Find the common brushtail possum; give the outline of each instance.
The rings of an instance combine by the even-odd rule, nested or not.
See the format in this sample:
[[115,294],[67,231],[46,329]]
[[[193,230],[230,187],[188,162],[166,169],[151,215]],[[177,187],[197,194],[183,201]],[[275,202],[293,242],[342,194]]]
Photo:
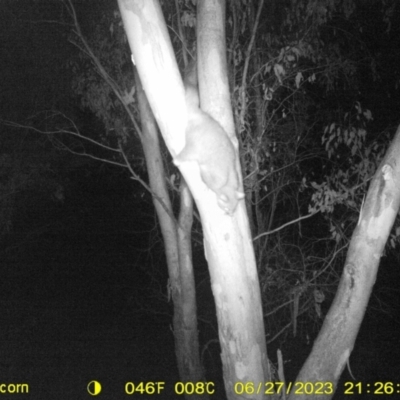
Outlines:
[[219,207],[224,210],[227,214],[232,215],[236,208],[240,200],[245,196],[239,189],[239,176],[236,168],[235,151],[232,142],[220,124],[200,108],[197,81],[197,68],[193,62],[186,71],[184,80],[185,88],[185,94],[187,109],[187,123],[185,135],[186,144],[183,150],[174,158],[174,163],[178,166],[185,162],[197,162],[200,170],[201,177],[206,186],[216,194]]

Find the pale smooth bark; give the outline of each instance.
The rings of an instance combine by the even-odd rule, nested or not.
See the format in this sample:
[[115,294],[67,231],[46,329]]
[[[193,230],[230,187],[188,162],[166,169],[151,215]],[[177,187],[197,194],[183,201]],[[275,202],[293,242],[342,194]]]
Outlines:
[[[166,184],[165,175],[157,128],[154,118],[140,83],[139,76],[135,74],[137,93],[142,129],[142,134],[141,138],[144,151],[150,186],[153,192],[153,201],[159,221],[164,243],[169,277],[169,293],[174,305],[173,329],[175,341],[175,350],[180,377],[183,382],[197,382],[204,381],[204,376],[199,354],[199,349],[194,275],[191,254],[191,233],[193,209],[193,202],[185,182],[183,181],[181,187],[181,205],[179,213],[179,223],[175,219]],[[195,394],[190,396],[190,399],[201,398]],[[208,396],[201,396],[202,400]]]
[[[351,240],[343,272],[334,301],[326,317],[320,333],[315,342],[311,353],[296,379],[296,383],[290,396],[289,400],[308,399],[330,399],[333,395],[330,386],[336,391],[338,381],[352,351],[375,281],[381,256],[399,209],[400,199],[400,126],[390,147],[372,179],[365,201],[361,209],[358,223]],[[309,394],[294,393],[294,389],[304,389],[307,381]],[[321,382],[322,386],[318,385],[320,393],[316,394],[317,382]]]
[[[202,221],[206,256],[209,266],[212,288],[216,304],[225,384],[228,399],[242,398],[242,394],[235,393],[235,383],[252,382],[256,388],[271,379],[267,359],[260,290],[251,237],[244,203],[242,200],[233,216],[226,215],[217,205],[215,194],[208,189],[200,178],[199,169],[196,163],[186,163],[180,168],[196,201]],[[157,1],[118,0],[131,49],[140,77],[162,134],[173,157],[180,153],[185,143],[186,112],[183,87],[161,11]],[[202,108],[219,121],[231,138],[235,139],[226,75],[225,40],[225,5],[223,1],[204,0],[199,3],[198,30],[198,56],[200,92]],[[250,394],[253,399],[263,399],[263,392],[256,389]]]

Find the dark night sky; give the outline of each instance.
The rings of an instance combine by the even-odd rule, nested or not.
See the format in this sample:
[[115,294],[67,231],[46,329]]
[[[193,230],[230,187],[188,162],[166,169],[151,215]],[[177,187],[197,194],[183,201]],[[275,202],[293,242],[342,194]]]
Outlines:
[[1,114],[3,118],[16,119],[23,119],[38,111],[61,106],[69,85],[64,65],[64,61],[73,47],[67,43],[67,27],[55,22],[62,19],[65,14],[59,2],[48,2],[1,1],[0,6],[1,13],[0,50],[2,54],[0,68],[3,78],[1,94]]
[[[61,1],[32,0],[28,1],[18,0],[2,0],[0,4],[0,51],[2,55],[0,62],[0,68],[3,78],[0,96],[2,117],[14,115],[18,118],[23,118],[45,109],[68,110],[71,106],[71,72],[66,66],[66,61],[78,51],[68,40],[72,27],[72,23],[66,7]],[[103,14],[117,8],[117,2],[84,0],[76,3],[75,7],[82,30],[91,29],[96,20]]]
[[[126,171],[56,150],[44,136],[2,125],[0,129],[0,146],[18,179],[30,175],[32,182],[25,182],[25,192],[14,192],[13,232],[3,241],[0,255],[2,274],[0,296],[3,312],[0,318],[0,375],[2,383],[21,382],[30,384],[30,395],[26,398],[39,399],[54,398],[61,399],[84,398],[89,380],[96,379],[103,383],[103,395],[122,398],[124,383],[134,380],[178,380],[173,351],[172,333],[169,329],[169,307],[162,296],[167,282],[163,251],[158,240],[150,197],[143,201],[142,192]],[[47,110],[61,111],[86,122],[85,129],[97,129],[93,117],[80,111],[76,100],[71,94],[71,74],[66,66],[66,60],[77,51],[68,41],[69,17],[61,1],[25,1],[0,1],[0,69],[2,80],[0,91],[0,119],[25,124],[40,120],[37,114]],[[82,1],[76,6],[83,30],[88,29],[101,14],[117,7],[116,2]],[[64,187],[64,202],[56,202],[49,191],[60,183]],[[148,309],[157,310],[165,316],[149,314]],[[147,249],[152,238],[152,255]],[[41,167],[33,165],[35,158]],[[166,398],[172,398],[168,388]],[[150,279],[149,268],[153,271]]]

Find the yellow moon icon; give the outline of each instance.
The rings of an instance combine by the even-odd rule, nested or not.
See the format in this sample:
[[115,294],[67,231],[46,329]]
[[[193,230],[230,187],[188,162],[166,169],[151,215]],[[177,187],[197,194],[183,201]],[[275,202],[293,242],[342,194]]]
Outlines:
[[100,383],[97,381],[94,380],[90,382],[89,383],[87,386],[87,390],[92,396],[96,396],[96,395],[100,394],[102,388]]

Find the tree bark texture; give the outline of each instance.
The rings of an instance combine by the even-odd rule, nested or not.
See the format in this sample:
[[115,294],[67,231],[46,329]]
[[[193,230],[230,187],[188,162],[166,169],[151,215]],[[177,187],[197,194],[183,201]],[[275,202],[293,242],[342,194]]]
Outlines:
[[[148,102],[141,86],[140,80],[136,72],[135,76],[139,108],[142,125],[142,145],[144,151],[150,186],[154,194],[153,201],[159,221],[164,243],[169,276],[169,288],[174,307],[173,327],[175,342],[175,350],[180,378],[184,382],[198,382],[205,381],[199,353],[199,349],[195,287],[191,254],[191,234],[193,207],[192,200],[186,184],[182,181],[179,225],[174,217],[165,179],[165,174],[156,124]],[[200,397],[193,393],[189,399],[196,399]],[[202,396],[202,400],[209,396]]]
[[[212,288],[216,304],[225,384],[228,399],[244,398],[235,389],[237,383],[252,382],[256,387],[271,379],[266,351],[260,290],[252,242],[244,201],[241,201],[233,216],[227,215],[218,207],[215,194],[207,188],[201,179],[198,166],[193,163],[186,163],[180,168],[199,209],[203,228],[206,257],[209,265]],[[167,146],[174,158],[185,147],[186,110],[183,86],[159,4],[153,0],[140,1],[130,0],[119,0],[122,17],[135,62],[148,99]],[[204,0],[198,3],[198,58],[201,107],[221,124],[235,145],[236,141],[226,75],[225,20],[225,5],[223,1]],[[263,399],[263,391],[253,392],[250,397],[254,399]],[[240,171],[239,160],[236,156],[237,167]]]
[[[342,372],[345,367],[353,348],[375,281],[381,256],[399,209],[400,199],[400,126],[384,158],[380,164],[372,180],[364,203],[361,209],[358,223],[351,240],[343,272],[334,301],[326,317],[320,333],[315,342],[311,353],[299,374],[291,392],[289,400],[310,399],[328,399],[332,397],[331,389],[336,390],[344,390],[336,386]],[[307,382],[312,383],[316,389],[316,382],[322,382],[320,388],[325,395],[318,394],[312,389],[310,394],[295,394],[295,390],[303,387]]]

